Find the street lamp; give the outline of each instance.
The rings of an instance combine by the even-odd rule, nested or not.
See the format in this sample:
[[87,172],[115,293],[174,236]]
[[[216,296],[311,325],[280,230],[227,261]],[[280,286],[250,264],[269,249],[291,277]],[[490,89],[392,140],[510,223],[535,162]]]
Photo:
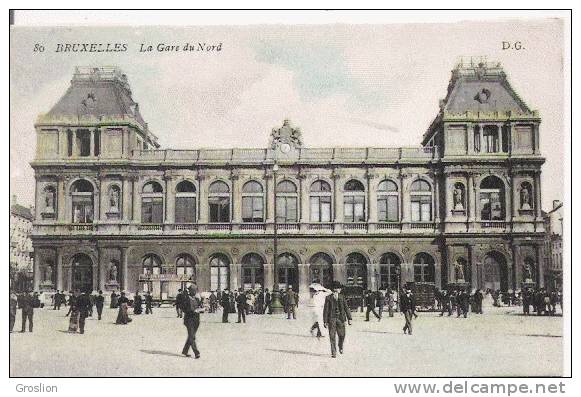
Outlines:
[[277,220],[277,172],[279,168],[277,163],[275,162],[272,168],[273,172],[274,205],[273,244],[273,252],[274,258],[273,262],[274,282],[273,290],[272,294],[271,311],[274,314],[279,314],[283,312],[283,306],[280,300],[278,273],[277,261],[278,259],[278,236],[277,231],[278,227]]

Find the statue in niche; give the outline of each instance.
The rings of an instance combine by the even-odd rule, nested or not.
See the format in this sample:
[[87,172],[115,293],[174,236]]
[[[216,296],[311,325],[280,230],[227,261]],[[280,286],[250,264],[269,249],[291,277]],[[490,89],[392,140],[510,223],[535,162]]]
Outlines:
[[115,188],[111,188],[109,192],[109,194],[110,208],[111,212],[118,212],[119,208],[119,190]]
[[530,280],[532,280],[532,267],[530,263],[526,262],[523,267],[523,277],[525,281]]
[[457,183],[454,186],[453,194],[454,210],[464,210],[464,195],[463,190],[461,185]]
[[47,265],[45,269],[44,277],[44,281],[48,283],[52,283],[52,278],[53,272],[52,267],[51,265]]
[[520,194],[521,204],[521,209],[526,210],[530,210],[531,208],[530,198],[531,194],[529,186],[527,184],[523,184],[521,190]]
[[52,188],[49,188],[45,190],[44,198],[45,200],[45,212],[49,212],[50,213],[54,212],[55,193]]
[[464,281],[465,277],[464,272],[464,267],[462,263],[458,260],[457,260],[454,265],[456,280],[460,281]]
[[117,281],[118,271],[117,267],[115,263],[111,262],[110,264],[109,271],[109,280],[112,281]]

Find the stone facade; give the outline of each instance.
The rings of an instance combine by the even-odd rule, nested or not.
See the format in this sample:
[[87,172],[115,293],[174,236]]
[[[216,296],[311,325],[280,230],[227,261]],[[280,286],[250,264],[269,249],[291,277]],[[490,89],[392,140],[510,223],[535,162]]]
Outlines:
[[[513,92],[500,65],[458,65],[453,71],[446,98],[441,101],[440,111],[423,137],[421,148],[305,148],[302,132],[286,120],[280,128],[273,129],[266,149],[162,150],[139,113],[124,75],[112,69],[77,69],[68,93],[35,124],[38,140],[37,158],[32,162],[36,177],[35,252],[35,288],[39,288],[44,266],[55,266],[53,289],[91,288],[104,290],[153,288],[155,293],[175,294],[176,285],[160,286],[166,280],[195,279],[202,290],[265,286],[271,289],[276,277],[282,286],[291,284],[304,295],[311,280],[335,280],[372,289],[405,281],[429,282],[441,287],[462,278],[477,288],[518,289],[526,278],[543,284],[542,250],[544,225],[540,209],[540,172],[544,160],[539,151],[539,117]],[[100,95],[113,98],[120,103],[101,109]],[[278,259],[273,259],[276,234]]]

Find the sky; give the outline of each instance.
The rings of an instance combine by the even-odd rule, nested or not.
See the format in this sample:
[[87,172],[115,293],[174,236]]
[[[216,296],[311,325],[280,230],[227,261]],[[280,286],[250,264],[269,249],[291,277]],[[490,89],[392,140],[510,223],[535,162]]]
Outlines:
[[[550,209],[553,200],[563,198],[563,26],[558,19],[493,21],[428,24],[343,25],[274,25],[173,27],[103,27],[45,28],[17,27],[11,29],[10,88],[10,177],[11,193],[17,195],[19,203],[29,206],[34,202],[34,174],[28,163],[34,159],[36,140],[33,124],[39,114],[48,112],[69,87],[75,66],[117,66],[127,74],[134,98],[150,128],[158,137],[162,148],[187,149],[217,147],[267,147],[271,129],[280,126],[285,118],[301,129],[305,146],[389,147],[420,146],[422,136],[437,113],[439,100],[445,97],[451,71],[460,59],[485,56],[488,60],[501,62],[512,86],[529,107],[539,111],[542,119],[540,137],[541,151],[547,160],[542,169],[542,209]],[[128,51],[114,53],[55,53],[58,43],[125,43]],[[159,52],[155,49],[159,43],[182,46],[199,42],[214,45],[221,43],[221,52]],[[502,50],[503,41],[521,41],[523,49]],[[139,52],[141,44],[154,46],[153,52]],[[37,43],[45,48],[43,52],[33,51]]]

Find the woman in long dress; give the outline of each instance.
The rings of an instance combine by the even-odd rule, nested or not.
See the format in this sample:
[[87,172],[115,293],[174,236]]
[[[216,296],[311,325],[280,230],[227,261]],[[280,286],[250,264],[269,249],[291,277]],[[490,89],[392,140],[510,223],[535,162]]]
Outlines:
[[314,283],[309,286],[311,296],[308,303],[309,310],[311,314],[312,326],[310,330],[311,334],[314,334],[315,329],[317,331],[316,335],[318,339],[319,338],[324,336],[323,334],[324,330],[320,327],[324,323],[323,318],[323,312],[325,300],[326,296],[332,293],[330,290],[328,290],[318,283]]
[[133,320],[129,318],[128,313],[128,307],[129,299],[125,296],[125,292],[121,292],[121,294],[118,300],[119,308],[119,310],[118,315],[116,320],[116,324],[126,324],[132,321]]
[[79,318],[79,310],[77,304],[79,293],[78,291],[75,291],[73,297],[74,295],[74,299],[70,299],[71,304],[70,311],[70,315],[68,331],[71,332],[76,333],[78,328]]

